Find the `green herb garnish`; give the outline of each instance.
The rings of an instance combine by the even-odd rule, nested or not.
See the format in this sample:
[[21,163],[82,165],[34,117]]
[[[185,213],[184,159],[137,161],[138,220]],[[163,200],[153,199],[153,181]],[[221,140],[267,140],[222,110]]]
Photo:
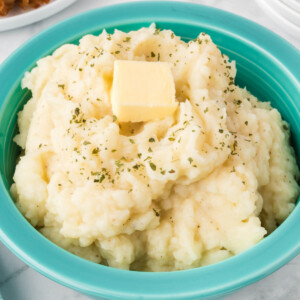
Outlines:
[[98,148],[94,148],[92,151],[92,154],[96,154],[99,153],[100,149],[97,147]]
[[152,170],[155,171],[156,170],[156,166],[153,162],[149,162],[149,164]]
[[160,215],[153,207],[153,210],[155,214],[156,217],[159,217]]

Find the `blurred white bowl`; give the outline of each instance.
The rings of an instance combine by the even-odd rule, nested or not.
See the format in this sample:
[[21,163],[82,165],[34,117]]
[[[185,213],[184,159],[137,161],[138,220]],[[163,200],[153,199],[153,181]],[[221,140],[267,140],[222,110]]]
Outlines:
[[0,32],[16,28],[21,27],[37,22],[50,16],[62,10],[76,1],[77,0],[53,0],[48,4],[44,5],[37,9],[33,9],[23,10],[17,7],[13,8],[8,14],[9,15],[0,18]]

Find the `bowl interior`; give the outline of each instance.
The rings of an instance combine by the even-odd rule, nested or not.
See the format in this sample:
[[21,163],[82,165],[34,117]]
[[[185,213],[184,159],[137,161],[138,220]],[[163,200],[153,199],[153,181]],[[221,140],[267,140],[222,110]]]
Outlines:
[[[9,78],[3,84],[3,94],[0,90],[0,166],[3,188],[0,192],[0,238],[20,257],[39,271],[64,284],[90,294],[114,297],[133,298],[138,294],[149,298],[161,296],[177,298],[185,298],[188,294],[198,300],[200,296],[207,297],[232,291],[261,278],[278,268],[294,256],[300,247],[299,239],[295,228],[300,211],[298,206],[288,219],[271,235],[253,248],[237,256],[215,265],[193,270],[159,274],[150,274],[117,270],[87,262],[68,253],[54,245],[36,232],[25,220],[17,210],[9,193],[16,161],[20,151],[12,139],[17,133],[17,114],[31,97],[30,91],[21,89],[21,80],[25,72],[33,68],[38,59],[52,53],[56,48],[65,43],[77,43],[84,34],[99,34],[104,28],[111,34],[115,28],[125,31],[136,30],[153,22],[160,28],[172,30],[186,41],[196,38],[200,32],[207,32],[223,53],[236,62],[237,68],[236,84],[247,89],[262,101],[270,101],[273,107],[277,108],[285,120],[291,125],[292,141],[298,160],[300,156],[300,98],[299,77],[300,63],[291,64],[291,54],[300,56],[297,51],[267,30],[246,20],[225,12],[202,6],[173,2],[144,2],[146,3],[125,4],[92,11],[64,22],[48,30],[35,38],[20,49],[0,69],[0,79]],[[283,245],[274,251],[274,244],[277,239],[282,239]],[[287,236],[284,231],[294,226],[294,230]],[[1,208],[8,211],[1,221]],[[72,267],[76,270],[81,269],[80,274],[74,274]],[[25,241],[21,241],[19,237],[21,231]],[[14,228],[8,223],[15,220]],[[39,248],[33,250],[32,242]],[[41,252],[48,252],[47,259]],[[156,291],[152,290],[155,283]]]

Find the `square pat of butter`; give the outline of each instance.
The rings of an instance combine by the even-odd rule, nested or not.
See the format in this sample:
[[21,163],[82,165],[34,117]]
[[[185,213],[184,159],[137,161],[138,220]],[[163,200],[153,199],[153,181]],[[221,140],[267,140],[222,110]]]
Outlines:
[[111,99],[113,114],[117,117],[119,122],[139,122],[148,121],[156,119],[161,119],[173,114],[179,104],[175,100],[175,86],[174,81],[170,67],[168,63],[162,62],[131,61],[125,60],[115,60],[114,65],[113,85]]

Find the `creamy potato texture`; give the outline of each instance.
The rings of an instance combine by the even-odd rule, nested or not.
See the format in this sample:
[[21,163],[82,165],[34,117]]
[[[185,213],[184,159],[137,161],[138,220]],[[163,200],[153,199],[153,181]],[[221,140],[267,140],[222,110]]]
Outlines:
[[[293,150],[289,144],[289,126],[269,103],[262,103],[247,91],[234,84],[236,70],[234,62],[230,62],[204,32],[187,44],[168,30],[161,31],[152,26],[128,33],[117,31],[111,35],[104,32],[98,36],[88,35],[82,38],[79,45],[63,45],[51,55],[39,60],[36,67],[23,78],[23,87],[32,90],[32,97],[19,114],[18,122],[20,131],[14,141],[25,150],[17,165],[11,190],[19,209],[34,227],[55,243],[75,254],[95,262],[118,268],[149,271],[166,271],[187,269],[214,263],[237,254],[254,245],[286,219],[294,207],[299,191],[297,181],[299,174]],[[174,115],[163,119],[140,123],[121,123],[113,116],[110,99],[114,62],[115,60],[162,61],[170,63],[176,89],[176,100],[180,103]]]

